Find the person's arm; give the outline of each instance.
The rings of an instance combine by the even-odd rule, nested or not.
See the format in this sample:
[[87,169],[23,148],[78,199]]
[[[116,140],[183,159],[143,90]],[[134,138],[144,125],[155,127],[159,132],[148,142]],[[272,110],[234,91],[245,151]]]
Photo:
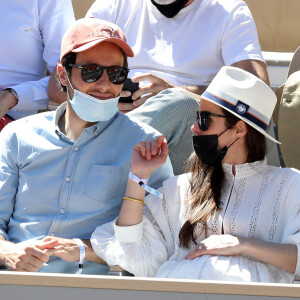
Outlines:
[[238,255],[249,256],[261,261],[292,273],[294,273],[297,265],[297,245],[288,244],[272,243],[252,238],[238,237],[226,234],[227,235],[213,235],[204,240],[191,251],[186,257],[186,259],[193,259],[200,256],[207,255],[211,255],[234,256]]
[[[141,178],[149,178],[152,172],[164,164],[168,156],[168,148],[163,136],[159,136],[157,140],[142,142],[135,146],[132,152],[131,165],[132,172],[137,176]],[[143,204],[145,196],[145,190],[137,183],[131,180],[128,180],[127,191],[126,189],[125,197],[136,200],[124,200],[121,209],[120,214],[117,220],[116,225],[120,227],[136,225],[143,226],[141,223],[143,219]],[[47,250],[47,254],[57,256],[66,261],[71,262],[79,261],[80,253],[78,245],[76,241],[71,239],[66,239],[55,237],[47,237],[42,240],[43,242],[56,241],[59,243],[52,249]],[[89,240],[82,240],[86,251],[85,259],[94,262],[102,264],[107,263],[97,255],[96,255]],[[166,258],[165,250],[160,253],[158,252],[155,266],[150,266],[148,272],[153,275],[153,269],[157,270],[162,260],[163,262]],[[154,243],[161,245],[161,238],[157,237]],[[91,239],[97,240],[97,228]],[[113,255],[109,255],[108,259],[113,260]],[[94,241],[94,247],[97,247],[98,242]],[[99,228],[107,226],[106,223]],[[126,270],[130,271],[132,270],[125,267]],[[106,238],[101,235],[100,239]],[[166,249],[163,245],[162,249]]]
[[[131,111],[145,103],[147,99],[151,97],[156,95],[162,91],[171,88],[175,88],[180,86],[178,86],[170,83],[162,78],[152,74],[149,73],[141,75],[132,78],[132,82],[141,82],[146,81],[150,84],[142,86],[142,83],[138,90],[132,94],[133,103],[118,103],[119,110],[123,113],[127,113]],[[189,91],[200,95],[206,90],[207,86],[186,86],[182,87]]]
[[240,238],[242,249],[242,255],[247,255],[264,262],[287,271],[291,273],[295,272],[297,261],[297,246],[290,244],[284,244],[267,242],[255,239],[245,238]]
[[[57,244],[56,246],[46,251],[49,256],[53,255],[59,257],[64,260],[68,262],[74,262],[79,261],[80,255],[80,251],[78,245],[78,243],[73,239],[67,239],[56,237],[54,237],[48,236],[41,241],[46,242],[56,242]],[[94,262],[100,264],[106,264],[101,258],[94,253],[90,240],[81,240],[84,246],[85,250],[85,260],[92,262]]]
[[237,67],[245,70],[251,73],[259,78],[263,81],[268,85],[270,86],[270,83],[268,74],[267,69],[267,65],[263,62],[259,60],[256,60],[248,59],[246,60],[239,61],[237,62],[232,64],[233,67]]
[[281,233],[276,242],[263,241],[255,238],[241,237],[236,237],[228,234],[224,235],[214,235],[209,237],[201,242],[202,249],[195,248],[186,258],[190,259],[207,254],[210,255],[240,255],[249,256],[263,262],[277,267],[299,276],[300,274],[300,242],[299,203],[299,183],[300,177],[298,173],[294,172],[289,182],[286,183],[286,194],[282,196],[282,204],[279,209],[280,213],[278,227],[280,226],[279,232]]
[[[46,62],[48,71],[52,72],[56,66],[60,56],[60,49],[61,39],[64,33],[67,29],[75,20],[72,4],[70,0],[64,1],[54,0],[52,1],[43,2],[43,4],[40,8],[39,15],[39,22],[42,41],[44,46],[43,53],[43,60]],[[48,87],[49,75],[39,80],[33,81],[28,81],[11,87],[16,91],[19,97],[19,101],[17,105],[13,107],[13,110],[22,111],[27,111],[47,109],[48,99],[47,89]]]
[[43,263],[47,263],[49,260],[49,255],[44,250],[52,248],[57,245],[57,241],[51,241],[47,242],[37,241],[31,242],[13,243],[9,241],[6,241],[4,237],[0,234],[0,265],[6,266],[9,270],[13,271],[17,271],[36,272],[43,266]]
[[[168,149],[166,141],[164,141],[164,137],[160,136],[157,140],[142,142],[135,146],[132,152],[131,165],[131,172],[139,178],[149,178],[153,171],[158,168],[166,162],[168,154]],[[121,209],[117,222],[117,226],[130,226],[138,224],[142,221],[143,211],[143,204],[133,201],[123,201]],[[129,179],[128,182],[125,197],[128,197],[139,200],[144,201],[145,195],[145,191],[139,184],[134,181]]]
[[3,90],[1,91],[0,92],[0,118],[1,118],[7,113],[9,109],[13,108],[18,102],[17,98],[11,93],[7,90]]
[[[92,235],[91,240],[94,251],[106,261],[108,265],[118,265],[136,276],[154,276],[159,268],[167,259],[167,248],[165,240],[161,230],[154,219],[151,213],[143,215],[143,204],[145,196],[145,190],[137,183],[130,179],[127,188],[120,213],[118,219],[109,223],[98,226]],[[144,179],[149,177],[151,173],[166,161],[168,153],[167,145],[162,136],[155,140],[145,142],[141,142],[135,146],[132,152],[131,167],[131,171],[137,176]],[[162,209],[161,199],[158,200],[156,210]]]
[[256,26],[253,17],[249,9],[245,3],[241,2],[235,6],[229,13],[223,29],[221,43],[221,51],[223,60],[225,65],[229,65],[241,68],[255,75],[265,82],[270,86],[266,65],[263,58],[260,46]]
[[18,142],[14,136],[14,130],[10,130],[10,123],[2,131],[0,135],[0,264],[6,266],[9,270],[20,271],[38,271],[38,269],[42,267],[43,263],[49,261],[49,256],[43,252],[44,246],[48,247],[52,247],[56,245],[56,242],[46,243],[41,243],[41,241],[37,241],[30,243],[20,243],[16,244],[8,241],[9,237],[7,233],[7,227],[14,210],[15,204],[15,199],[18,188],[19,180],[19,172],[17,164],[18,152],[17,153],[18,145],[17,147]]

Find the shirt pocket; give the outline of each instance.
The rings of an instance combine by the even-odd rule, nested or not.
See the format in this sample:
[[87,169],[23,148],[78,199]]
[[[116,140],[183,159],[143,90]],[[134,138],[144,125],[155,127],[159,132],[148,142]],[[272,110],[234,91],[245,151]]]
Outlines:
[[112,201],[118,194],[119,187],[122,182],[122,172],[123,168],[116,166],[96,165],[92,165],[91,169],[87,176],[84,193],[88,196],[100,202],[105,202]]

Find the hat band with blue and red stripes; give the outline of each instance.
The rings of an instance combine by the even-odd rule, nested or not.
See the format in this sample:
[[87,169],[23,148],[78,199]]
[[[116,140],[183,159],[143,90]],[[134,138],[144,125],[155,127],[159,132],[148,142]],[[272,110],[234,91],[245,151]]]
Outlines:
[[268,126],[268,122],[262,120],[263,116],[248,105],[240,100],[235,99],[236,104],[231,102],[233,99],[228,100],[221,97],[213,94],[207,91],[205,91],[201,96],[218,104],[226,108],[234,113],[239,115],[244,118],[258,126],[263,130],[267,130]]

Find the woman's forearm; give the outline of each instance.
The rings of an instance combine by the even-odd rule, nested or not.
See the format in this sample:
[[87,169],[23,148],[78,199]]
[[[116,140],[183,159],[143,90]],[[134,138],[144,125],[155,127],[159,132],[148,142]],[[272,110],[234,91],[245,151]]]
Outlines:
[[163,165],[166,161],[169,152],[167,143],[164,139],[164,136],[158,136],[156,139],[140,142],[133,148],[131,162],[131,168],[133,180],[129,178],[125,195],[125,200],[124,197],[119,217],[117,221],[117,226],[130,226],[138,224],[143,220],[143,210],[145,195],[145,190],[140,186],[138,182],[143,179],[148,179],[153,171]]
[[[142,221],[143,215],[143,204],[130,200],[123,200],[122,206],[120,212],[117,222],[118,227],[119,226],[130,226],[138,224]],[[144,201],[145,195],[145,190],[137,183],[129,179],[128,180],[127,188],[126,190],[125,197],[127,197],[139,200]]]
[[256,259],[282,269],[291,273],[294,273],[296,268],[297,262],[297,246],[292,244],[284,244],[268,242],[262,241],[257,239],[247,238],[239,238],[242,248],[242,255],[247,255],[252,257]]

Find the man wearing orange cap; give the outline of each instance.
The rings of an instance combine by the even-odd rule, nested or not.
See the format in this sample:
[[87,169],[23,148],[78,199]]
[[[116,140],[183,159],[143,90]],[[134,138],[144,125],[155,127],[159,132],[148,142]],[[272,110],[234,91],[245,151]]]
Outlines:
[[[130,166],[131,150],[138,141],[151,139],[160,134],[148,126],[138,124],[118,111],[118,101],[123,83],[127,77],[127,56],[133,56],[133,52],[126,42],[123,32],[115,24],[97,19],[80,19],[64,35],[61,47],[61,60],[58,66],[58,72],[61,83],[67,92],[68,100],[54,112],[43,113],[19,120],[10,124],[0,133],[0,263],[10,270],[98,274],[107,274],[107,266],[94,254],[89,241],[92,232],[97,226],[114,219],[118,214],[127,183]],[[172,169],[170,163],[150,178],[148,186],[159,187],[163,181],[172,175]]]
[[[268,83],[267,68],[261,53],[256,27],[250,11],[245,2],[240,0],[95,0],[85,17],[101,19],[116,23],[125,32],[128,43],[133,47],[135,56],[129,59],[130,72],[129,77],[135,82],[139,82],[139,89],[132,94],[133,103],[119,103],[119,109],[124,113],[129,113],[130,117],[145,123],[153,127],[163,134],[168,142],[173,170],[176,175],[184,172],[186,161],[193,150],[191,140],[192,136],[190,128],[194,121],[194,112],[198,107],[198,102],[175,90],[174,87],[180,86],[196,93],[202,94],[222,66],[230,65],[244,69],[252,73]],[[53,100],[60,99],[55,92],[58,90],[52,87],[53,80],[49,80],[49,97]]]

